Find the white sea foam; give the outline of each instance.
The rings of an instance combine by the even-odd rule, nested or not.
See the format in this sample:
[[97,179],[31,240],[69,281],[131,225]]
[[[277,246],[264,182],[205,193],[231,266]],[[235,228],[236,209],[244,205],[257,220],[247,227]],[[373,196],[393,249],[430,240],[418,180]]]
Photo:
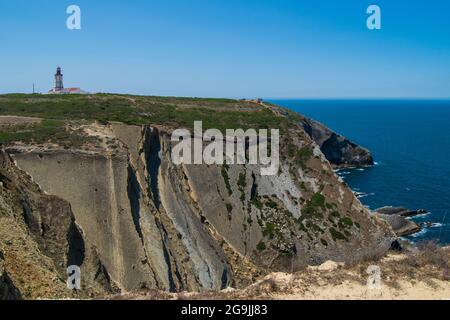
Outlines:
[[424,235],[428,232],[428,229],[424,228],[421,231],[410,236],[413,238],[417,238],[420,237]]
[[442,223],[432,223],[430,227],[429,225],[429,228],[439,228],[444,226],[444,224]]
[[354,189],[352,190],[354,194],[357,198],[362,198],[370,196],[374,196],[376,194],[374,193],[370,193],[362,192],[358,191],[361,189]]
[[425,217],[431,214],[431,212],[428,212],[421,214],[411,217],[408,218],[415,218],[413,219]]

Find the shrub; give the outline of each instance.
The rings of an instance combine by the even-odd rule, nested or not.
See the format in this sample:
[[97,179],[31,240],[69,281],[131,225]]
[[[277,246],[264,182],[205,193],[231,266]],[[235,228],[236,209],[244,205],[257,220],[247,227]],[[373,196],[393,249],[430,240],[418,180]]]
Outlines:
[[265,243],[262,241],[260,241],[257,245],[256,247],[258,251],[263,251],[267,249],[265,248],[267,248]]
[[271,240],[274,236],[275,232],[275,224],[270,222],[266,222],[265,227],[263,231],[263,235],[266,237],[268,236]]
[[330,232],[333,239],[333,241],[342,240],[348,240],[342,233],[338,231],[334,228],[330,228]]
[[295,159],[296,163],[300,165],[303,168],[307,167],[306,166],[306,162],[312,157],[313,153],[313,151],[308,147],[302,147],[297,153]]
[[344,217],[340,219],[340,224],[341,224],[346,227],[352,227],[354,224],[352,220],[348,217]]
[[231,188],[230,181],[228,173],[228,166],[224,165],[223,164],[221,171],[222,176],[224,180],[225,185],[229,195],[230,197],[232,194],[233,193]]

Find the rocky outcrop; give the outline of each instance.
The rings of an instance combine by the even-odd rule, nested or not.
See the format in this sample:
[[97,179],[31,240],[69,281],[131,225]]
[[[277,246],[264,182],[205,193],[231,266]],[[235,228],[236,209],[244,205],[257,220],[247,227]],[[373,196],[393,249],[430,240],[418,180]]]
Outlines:
[[422,231],[422,227],[415,222],[408,219],[409,217],[413,217],[421,214],[425,214],[428,212],[424,209],[412,210],[401,207],[396,207],[389,206],[381,208],[375,210],[375,215],[384,220],[388,222],[393,229],[397,236],[402,237],[411,235]]
[[399,215],[393,214],[389,215],[383,214],[377,214],[377,216],[386,221],[387,221],[392,228],[396,234],[397,236],[402,237],[411,235],[420,232],[422,229],[418,224]]
[[344,137],[334,132],[322,124],[314,120],[306,118],[303,118],[300,123],[308,134],[320,147],[322,152],[330,163],[334,166],[339,168],[348,167],[359,167],[370,166],[374,164],[374,161],[370,151],[350,141]]
[[403,217],[411,217],[428,213],[428,211],[424,209],[411,210],[406,208],[401,207],[397,207],[387,206],[388,207],[383,207],[375,210],[377,213],[385,215],[397,215]]

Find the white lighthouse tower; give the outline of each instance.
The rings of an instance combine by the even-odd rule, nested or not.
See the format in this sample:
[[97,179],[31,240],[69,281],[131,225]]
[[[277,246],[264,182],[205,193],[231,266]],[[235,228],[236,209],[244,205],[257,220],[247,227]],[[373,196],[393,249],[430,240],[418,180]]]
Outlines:
[[57,67],[57,71],[55,75],[55,86],[54,90],[55,92],[59,92],[64,90],[63,81],[63,75],[61,71],[61,67]]
[[47,93],[52,94],[89,94],[88,92],[84,91],[79,88],[64,88],[63,81],[63,76],[62,72],[61,67],[57,67],[56,74],[54,75],[55,79],[55,86]]

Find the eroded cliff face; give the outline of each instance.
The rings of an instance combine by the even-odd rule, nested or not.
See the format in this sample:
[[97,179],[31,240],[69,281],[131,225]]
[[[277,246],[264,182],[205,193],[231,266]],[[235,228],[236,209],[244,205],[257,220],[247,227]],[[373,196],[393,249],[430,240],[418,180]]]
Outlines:
[[[70,203],[56,196],[45,194],[29,175],[18,169],[8,154],[3,149],[0,153],[0,266],[2,295],[13,299],[24,298],[57,298],[97,296],[116,292],[108,281],[108,274],[102,267],[96,249],[83,233],[77,224],[73,215]],[[75,294],[66,289],[65,279],[67,278],[66,268],[71,265],[80,265],[84,274],[83,285],[86,289],[82,292]]]
[[79,264],[87,279],[84,284],[91,292],[130,291],[150,289],[177,291],[219,290],[231,286],[240,287],[248,285],[271,271],[296,271],[309,264],[319,264],[329,259],[341,262],[351,262],[383,255],[396,237],[385,223],[370,215],[342,180],[338,178],[320,148],[300,126],[289,129],[289,134],[282,137],[282,162],[278,176],[261,176],[258,165],[174,165],[171,158],[170,128],[146,126],[130,126],[118,123],[111,123],[106,125],[94,124],[80,128],[98,140],[97,145],[89,150],[66,150],[56,147],[17,146],[9,149],[17,166],[33,179],[45,193],[41,192],[35,206],[39,216],[29,220],[28,227],[38,246],[47,249],[46,257],[55,263],[55,268],[62,278],[66,265]]
[[334,166],[339,168],[344,167],[361,167],[374,165],[374,161],[370,151],[354,143],[342,136],[334,132],[322,124],[312,119],[303,118],[300,124],[311,138],[318,144],[322,152],[330,163]]

